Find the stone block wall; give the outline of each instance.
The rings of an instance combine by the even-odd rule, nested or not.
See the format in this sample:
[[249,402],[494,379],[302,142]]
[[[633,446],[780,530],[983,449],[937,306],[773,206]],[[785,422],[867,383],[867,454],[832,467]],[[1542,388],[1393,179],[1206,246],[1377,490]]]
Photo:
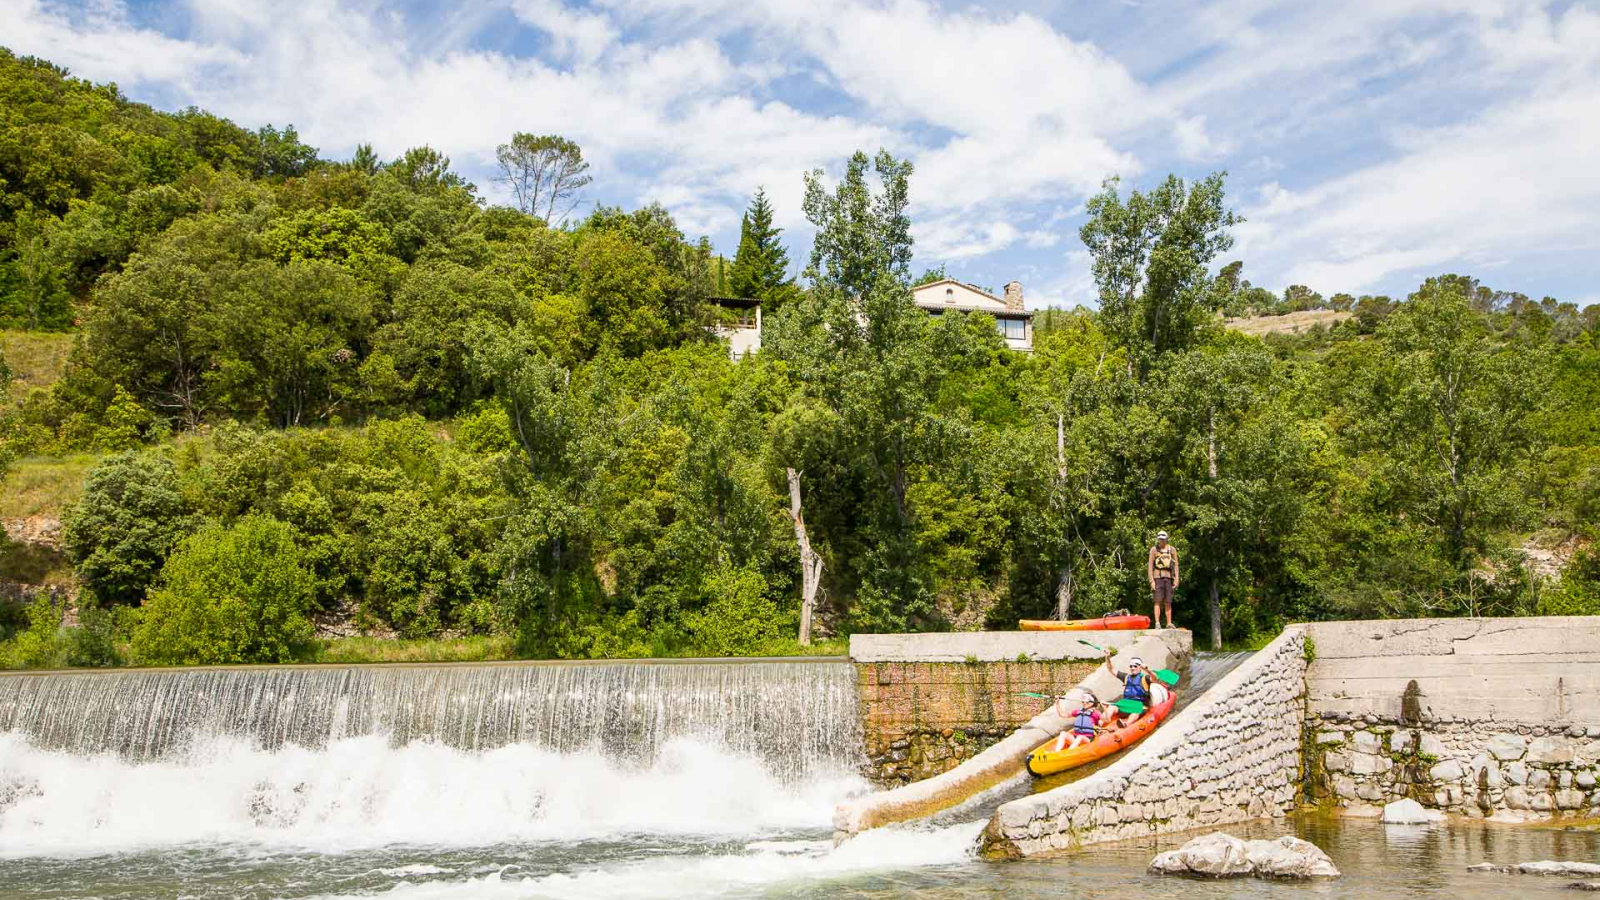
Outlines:
[[1296,806],[1299,795],[1302,729],[1305,709],[1305,629],[1293,625],[1268,646],[1240,666],[1111,766],[1081,781],[1001,805],[984,834],[984,853],[996,857],[1045,855],[1088,844],[1133,838],[1285,814]]
[[925,779],[951,769],[1004,738],[1044,709],[1049,702],[1020,696],[1023,691],[1059,695],[1080,682],[1100,664],[1098,660],[1062,659],[1039,661],[907,662],[857,663],[859,709],[868,763],[867,778],[884,787]]
[[1383,804],[1406,797],[1455,815],[1511,821],[1600,816],[1600,617],[1548,617],[1324,623],[1308,626],[1316,657],[1308,669],[1307,786],[1315,801],[1357,814],[1376,814]]
[[1317,801],[1375,814],[1383,804],[1408,797],[1447,813],[1510,822],[1566,816],[1600,817],[1600,726],[1553,727],[1488,720],[1457,720],[1416,723],[1338,714],[1307,720],[1314,751],[1311,787]]

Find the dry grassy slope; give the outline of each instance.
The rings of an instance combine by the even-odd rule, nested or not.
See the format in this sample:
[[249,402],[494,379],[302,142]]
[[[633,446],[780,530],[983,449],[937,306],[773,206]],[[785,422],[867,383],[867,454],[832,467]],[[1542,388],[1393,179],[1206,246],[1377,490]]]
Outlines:
[[13,379],[10,401],[14,405],[31,389],[48,387],[59,378],[65,366],[73,339],[72,334],[11,331],[0,331],[0,356],[11,370]]
[[1246,334],[1257,336],[1273,333],[1302,333],[1317,325],[1331,326],[1352,316],[1352,313],[1330,310],[1314,310],[1290,313],[1280,316],[1262,316],[1229,320],[1225,323],[1227,328]]

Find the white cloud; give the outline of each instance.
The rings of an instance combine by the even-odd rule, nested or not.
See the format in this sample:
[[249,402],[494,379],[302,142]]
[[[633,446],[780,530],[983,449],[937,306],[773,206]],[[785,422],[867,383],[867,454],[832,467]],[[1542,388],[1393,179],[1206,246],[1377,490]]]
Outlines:
[[1042,249],[1055,246],[1061,241],[1061,235],[1057,232],[1042,230],[1030,230],[1024,234],[1025,243],[1029,248]]
[[940,219],[913,222],[913,236],[918,257],[931,263],[965,260],[985,255],[1010,246],[1022,236],[1020,230],[1005,221],[973,223],[958,219]]
[[606,15],[584,12],[575,12],[557,0],[514,0],[512,7],[517,19],[549,33],[559,57],[586,64],[592,63],[617,40],[619,33]]

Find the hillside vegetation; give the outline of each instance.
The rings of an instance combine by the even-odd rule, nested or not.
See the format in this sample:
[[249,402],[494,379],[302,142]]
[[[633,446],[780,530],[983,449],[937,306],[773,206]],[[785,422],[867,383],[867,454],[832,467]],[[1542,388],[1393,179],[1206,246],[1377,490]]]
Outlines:
[[[348,653],[395,657],[715,655],[794,652],[802,586],[787,472],[797,473],[809,537],[821,560],[818,632],[925,630],[1147,606],[1146,551],[1157,529],[1170,530],[1183,562],[1177,618],[1215,641],[1248,642],[1291,621],[1335,617],[1600,612],[1600,557],[1590,543],[1600,509],[1600,313],[1488,288],[1463,275],[1432,277],[1406,299],[1256,289],[1228,257],[1233,222],[1221,175],[1130,192],[1113,181],[1090,202],[1080,237],[1092,257],[1100,309],[1041,311],[1033,354],[1010,353],[985,314],[928,317],[912,305],[911,164],[886,153],[849,155],[836,182],[806,174],[804,212],[817,231],[797,281],[765,195],[756,194],[731,266],[657,205],[559,216],[577,193],[493,207],[432,148],[327,161],[288,128],[248,130],[202,111],[158,112],[44,62],[0,53],[0,314],[8,372],[0,428],[7,518],[60,518],[59,551],[79,592],[69,620],[49,595],[5,614],[0,651],[8,665],[228,662],[328,658],[327,636],[358,634]],[[759,296],[767,309],[763,352],[735,362],[711,332],[723,315],[708,297]],[[581,149],[555,136],[514,135],[499,150],[510,186],[548,151],[582,174]],[[1330,327],[1257,337],[1224,329],[1223,318],[1325,309],[1352,314]],[[1521,548],[1535,531],[1543,545],[1575,548],[1559,577],[1536,577]],[[39,582],[34,563],[0,581]]]

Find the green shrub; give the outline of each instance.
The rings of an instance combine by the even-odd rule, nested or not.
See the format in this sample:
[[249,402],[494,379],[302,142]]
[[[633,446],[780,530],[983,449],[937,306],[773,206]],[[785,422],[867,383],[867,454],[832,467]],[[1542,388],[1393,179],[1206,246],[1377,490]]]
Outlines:
[[28,627],[18,634],[12,646],[8,665],[17,668],[49,668],[59,666],[62,661],[58,639],[62,619],[62,615],[48,595],[41,593],[27,608]]
[[62,537],[79,582],[100,602],[134,604],[142,600],[169,553],[196,525],[180,493],[179,480],[172,460],[160,453],[129,451],[107,459],[91,470],[86,479],[83,496],[67,515]]
[[778,639],[783,623],[773,602],[765,596],[767,585],[761,574],[753,569],[723,568],[706,581],[709,602],[699,611],[690,616],[688,624],[696,654],[714,657],[753,655]]
[[227,664],[288,661],[314,635],[309,617],[315,587],[289,525],[267,517],[249,516],[230,526],[211,525],[188,537],[168,559],[131,641],[138,661],[153,664]]
[[[61,631],[65,665],[76,667],[111,667],[121,665],[124,661],[116,643],[119,630],[116,614],[109,610],[89,607],[80,609],[78,626]],[[122,612],[132,612],[132,608],[122,608]]]

